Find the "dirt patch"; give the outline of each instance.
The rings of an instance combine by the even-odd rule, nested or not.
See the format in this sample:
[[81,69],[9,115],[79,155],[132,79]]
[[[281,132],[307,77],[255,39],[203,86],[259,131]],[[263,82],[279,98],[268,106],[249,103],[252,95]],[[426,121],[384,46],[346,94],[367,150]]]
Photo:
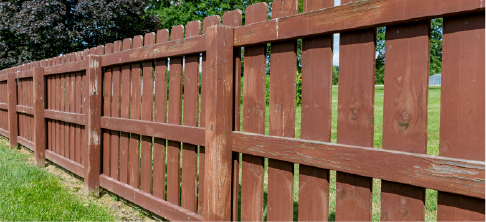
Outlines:
[[[100,198],[90,197],[83,196],[83,188],[84,184],[83,179],[74,174],[47,160],[45,170],[54,175],[60,179],[62,186],[66,187],[71,194],[77,196],[83,200],[89,200],[90,204],[96,204],[101,206],[105,206],[108,210],[109,214],[113,215],[114,219],[118,221],[165,221],[164,219],[128,201],[110,192],[103,190],[101,192]],[[26,155],[25,162],[30,165],[35,166],[33,152],[29,149],[21,146],[17,151]],[[9,143],[4,140],[0,141],[3,143]],[[86,204],[84,206],[89,208],[89,204]]]

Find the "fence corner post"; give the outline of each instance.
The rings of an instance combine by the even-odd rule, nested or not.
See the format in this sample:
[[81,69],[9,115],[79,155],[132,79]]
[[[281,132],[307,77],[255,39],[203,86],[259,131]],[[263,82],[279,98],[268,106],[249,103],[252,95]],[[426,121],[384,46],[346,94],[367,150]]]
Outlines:
[[12,72],[7,74],[7,79],[8,101],[8,123],[9,137],[10,147],[14,149],[17,145],[17,136],[18,132],[17,127],[17,114],[16,110],[17,98],[17,90],[15,76],[16,72]]
[[85,129],[88,137],[86,150],[87,155],[84,164],[84,191],[85,195],[99,196],[99,178],[101,170],[101,145],[100,147],[101,139],[101,130],[100,126],[101,122],[102,76],[102,71],[101,62],[102,56],[94,55],[88,55],[88,63],[86,71],[87,84],[87,90],[82,89],[84,92],[88,92],[87,97],[87,112],[85,113],[86,123]]
[[204,201],[204,221],[231,221],[231,204],[232,186],[231,182],[232,172],[232,144],[231,140],[233,119],[233,57],[233,27],[217,25],[208,28],[206,41],[207,49],[207,70],[206,82],[207,86],[206,90],[206,126],[205,131],[206,159],[204,189],[205,194]]
[[44,93],[45,89],[44,84],[44,68],[40,67],[33,67],[33,85],[34,111],[34,152],[35,162],[37,167],[45,167],[45,160],[46,138],[46,132],[44,115],[45,103]]

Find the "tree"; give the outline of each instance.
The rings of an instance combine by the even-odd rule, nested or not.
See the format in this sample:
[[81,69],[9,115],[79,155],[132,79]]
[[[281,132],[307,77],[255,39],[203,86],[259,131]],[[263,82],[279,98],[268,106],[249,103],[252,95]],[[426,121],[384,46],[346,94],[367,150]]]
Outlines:
[[109,0],[105,1],[95,0],[36,0],[32,1],[18,0],[0,1],[0,70],[13,66],[81,50],[92,47],[156,30],[159,22],[156,16],[146,15],[145,10],[147,6],[143,0]]

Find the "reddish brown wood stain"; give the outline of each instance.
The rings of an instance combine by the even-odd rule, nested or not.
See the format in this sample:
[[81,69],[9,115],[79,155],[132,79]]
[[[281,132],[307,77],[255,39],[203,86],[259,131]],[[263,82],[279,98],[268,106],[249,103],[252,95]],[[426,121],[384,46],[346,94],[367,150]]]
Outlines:
[[[441,102],[440,141],[439,147],[441,156],[460,158],[481,161],[485,161],[485,53],[485,14],[481,13],[451,18],[444,18],[442,85]],[[471,221],[476,220],[485,221],[485,199],[472,198],[444,192],[439,192],[438,198],[437,221],[444,221],[458,220]]]
[[[154,121],[164,123],[166,122],[167,96],[167,60],[163,59],[158,59],[160,60],[156,60],[154,81],[155,86],[154,105]],[[166,141],[165,139],[154,137],[153,168],[153,195],[161,199],[165,199],[165,147]],[[158,30],[156,38],[157,43],[163,43],[169,40],[169,34],[168,30]]]
[[[373,116],[374,94],[375,54],[375,29],[356,32],[341,33],[340,38],[340,56],[339,61],[340,69],[338,103],[337,142],[341,144],[356,145],[371,147],[373,146],[373,130],[374,125]],[[361,220],[371,220],[371,199],[372,179],[345,173],[337,172],[336,181],[336,220],[352,221]],[[355,1],[345,1],[340,4],[350,3]],[[346,213],[353,208],[353,214]]]
[[[183,124],[190,126],[197,126],[198,121],[199,97],[198,93],[199,87],[199,55],[190,55],[185,57],[184,86],[184,103]],[[197,168],[196,170],[197,160],[197,147],[193,144],[184,143],[182,153],[182,187],[181,206],[186,209],[193,212],[197,212],[196,186]],[[192,21],[187,24],[186,31],[186,38],[201,35],[201,26],[200,21]]]
[[[167,29],[125,40],[18,66],[0,71],[0,134],[10,138],[11,147],[20,144],[34,151],[36,164],[43,167],[45,158],[84,178],[86,194],[98,191],[100,186],[169,220],[209,221],[230,220],[263,220],[263,158],[269,158],[268,220],[293,220],[293,166],[300,163],[298,220],[327,220],[329,208],[329,170],[337,170],[336,220],[371,220],[371,178],[382,179],[381,220],[424,220],[425,187],[439,190],[437,215],[438,221],[475,220],[484,221],[484,119],[485,27],[483,1],[431,0],[426,2],[415,0],[375,0],[363,1],[345,0],[342,6],[332,7],[333,0],[303,0],[304,14],[297,15],[297,0],[278,0],[273,2],[272,20],[268,21],[268,7],[262,2],[246,9],[246,26],[241,26],[242,13],[238,10],[223,13],[223,27],[218,16],[204,18],[201,36],[200,21],[188,22],[185,39],[183,26],[174,26],[170,42]],[[443,56],[443,82],[441,98],[440,156],[426,156],[430,19],[444,17]],[[386,40],[385,91],[383,123],[383,149],[373,149],[373,128],[375,27],[387,26]],[[337,144],[330,143],[332,51],[332,35],[341,32]],[[296,40],[302,38],[302,139],[295,139]],[[265,136],[265,105],[266,45],[271,42],[270,136]],[[245,46],[245,68],[244,92],[241,92],[241,46]],[[239,153],[243,153],[241,191],[241,213],[239,209]],[[239,132],[241,93],[243,93],[243,132]],[[202,52],[201,88],[199,89],[199,56]],[[166,139],[168,163],[167,176],[165,170]],[[171,74],[167,68],[167,57],[171,57]],[[169,103],[167,107],[167,82],[169,82]],[[181,57],[186,55],[184,72]],[[182,143],[182,169],[179,163]],[[197,172],[197,153],[199,157],[199,176]],[[167,177],[167,202],[164,196]]]
[[[266,103],[265,99],[266,87],[266,45],[245,47],[244,66],[245,75],[243,89],[243,131],[248,132],[263,134],[265,133],[265,115]],[[241,221],[263,221],[263,178],[264,174],[263,165],[264,159],[261,157],[244,154],[242,156],[242,174],[241,197]],[[268,7],[266,3],[257,3],[246,8],[246,24],[250,24],[268,20]]]
[[[427,106],[429,67],[429,39],[430,21],[415,23],[411,23],[393,26],[387,26],[385,42],[386,53],[384,106],[383,115],[383,148],[409,152],[426,154],[427,150]],[[414,220],[418,221],[425,220],[425,189],[413,186],[395,183],[383,180],[381,198],[381,219],[386,221],[391,220]]]
[[[302,46],[302,103],[301,138],[306,139],[330,142],[331,134],[331,107],[332,67],[332,59],[333,35],[325,35],[327,36],[303,39]],[[321,169],[305,165],[300,165],[299,172],[299,221],[325,221],[328,219],[329,199],[329,170]],[[303,6],[304,13],[334,6],[334,0],[321,1],[317,0],[305,0]]]
[[[296,68],[297,54],[296,56],[297,45],[296,41],[287,41],[289,42],[272,43],[271,48],[270,86],[269,103],[269,135],[284,137],[295,137],[296,90],[295,90],[297,66]],[[277,160],[269,159],[268,168],[268,186],[267,219],[270,221],[288,221],[293,220],[293,183],[294,163]],[[278,0],[273,2],[272,17],[273,19],[297,14],[298,1],[294,0]]]
[[[180,125],[182,120],[182,79],[183,77],[182,57],[171,57],[170,63],[169,84],[169,95],[168,118],[168,123]],[[180,205],[180,153],[181,143],[177,141],[170,141],[169,139],[167,150],[167,201],[178,206]],[[171,31],[171,41],[175,41],[184,37],[184,26],[180,25],[178,26],[174,26]]]

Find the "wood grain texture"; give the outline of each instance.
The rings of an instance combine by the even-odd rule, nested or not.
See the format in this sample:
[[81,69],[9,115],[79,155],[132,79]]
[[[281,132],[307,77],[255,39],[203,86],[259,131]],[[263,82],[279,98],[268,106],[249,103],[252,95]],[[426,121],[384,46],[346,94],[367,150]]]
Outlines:
[[[153,61],[148,61],[143,63],[143,81],[142,104],[142,111],[141,116],[142,120],[148,121],[152,122],[153,104],[153,89],[154,85],[153,80]],[[152,137],[144,136],[142,137],[141,152],[141,190],[147,193],[151,193],[151,189],[152,163]],[[149,33],[145,35],[145,46],[154,44],[155,40],[154,33]]]
[[207,43],[209,50],[207,52],[207,63],[208,61],[206,81],[207,85],[206,104],[206,120],[207,126],[205,130],[206,138],[207,155],[206,161],[204,187],[205,191],[204,204],[204,221],[230,221],[232,212],[231,201],[232,152],[230,140],[232,130],[233,114],[232,100],[233,98],[233,47],[232,43],[233,35],[233,28],[228,26],[218,26],[212,26],[207,29]]
[[181,56],[200,53],[206,50],[205,40],[206,36],[202,35],[200,36],[195,36],[191,38],[187,38],[173,39],[169,42],[163,43],[158,43],[154,45],[141,47],[141,48],[124,51],[119,53],[115,53],[107,56],[103,58],[102,66],[108,66],[112,65],[119,64],[144,61],[156,59],[166,58],[174,56]]
[[17,113],[13,111],[16,110],[17,98],[17,89],[15,77],[15,72],[11,72],[7,74],[7,80],[8,102],[8,126],[9,136],[10,148],[12,148],[16,147],[17,143],[17,134],[18,130]]
[[[199,106],[199,54],[195,55],[191,55],[185,56],[184,85],[184,99],[183,120],[183,124],[189,126],[197,126],[198,122]],[[182,173],[181,206],[186,209],[192,212],[197,212],[196,182],[197,178],[197,149],[196,145],[184,143],[182,147]],[[186,27],[186,38],[192,37],[201,34],[201,22],[197,20],[188,23]]]
[[[112,107],[111,116],[113,117],[120,118],[120,88],[121,84],[120,79],[120,66],[112,66],[112,79],[113,83],[112,87],[112,102],[111,109]],[[110,148],[111,156],[110,160],[111,166],[111,171],[110,176],[115,179],[119,180],[119,152],[120,152],[119,148],[120,132],[115,131],[111,131],[111,150]],[[115,41],[113,44],[113,53],[121,51],[122,43],[121,41]]]
[[[369,147],[373,147],[373,139],[374,125],[373,116],[374,94],[375,54],[375,38],[376,32],[374,28],[357,32],[349,32],[341,33],[340,38],[340,53],[339,62],[340,68],[338,102],[337,143],[349,145],[357,145]],[[337,172],[336,181],[336,220],[354,221],[357,220],[371,220],[371,200],[372,178],[365,178],[360,176]],[[345,4],[354,1],[345,1],[341,4]],[[348,213],[353,208],[353,214]]]
[[[112,89],[112,67],[106,67],[103,79],[105,84],[104,87],[103,115],[107,117],[111,117]],[[110,171],[111,161],[110,157],[111,153],[110,151],[111,147],[111,131],[104,129],[103,132],[103,169],[102,173],[107,176],[110,176]],[[113,47],[113,43],[106,43],[105,46],[105,54],[109,54],[112,53]],[[76,100],[77,105],[76,112],[79,113],[78,103],[81,97],[77,95]],[[79,79],[78,75],[76,76],[78,84],[77,87],[78,87],[79,83]],[[78,126],[77,128],[77,132],[80,132]]]
[[[155,69],[154,82],[155,87],[154,102],[154,122],[162,123],[166,123],[167,95],[167,59],[156,59]],[[165,199],[165,149],[166,141],[165,139],[154,137],[153,168],[153,195],[161,199]],[[158,30],[156,38],[157,43],[163,43],[169,40],[169,33],[167,29],[162,30]]]
[[[440,139],[439,148],[441,156],[483,161],[485,160],[485,44],[485,13],[479,13],[458,17],[444,18],[443,29],[443,53],[441,105]],[[485,221],[485,205],[484,196],[476,198],[466,197],[439,191],[438,199],[437,216],[437,221]]]
[[84,177],[84,166],[80,164],[66,158],[56,153],[46,149],[45,154],[45,158],[49,160],[57,165],[61,166],[71,172],[79,176],[80,177]]
[[45,112],[45,118],[48,118],[53,120],[57,120],[65,122],[72,123],[79,125],[85,125],[86,122],[85,117],[86,119],[85,114],[70,113],[68,112],[58,111],[46,109],[44,112]]
[[[473,12],[479,12],[484,11],[485,4],[483,0],[472,0],[465,2],[454,0],[430,0],[426,2],[419,0],[370,0],[366,1],[342,1],[340,6],[333,7],[305,13],[299,15],[289,16],[255,24],[251,25],[246,25],[235,29],[234,33],[235,37],[234,42],[234,46],[246,46],[258,44],[310,37],[318,35],[347,31],[365,29],[415,21],[424,21],[433,18],[449,16]],[[277,6],[273,4],[274,9]]]
[[[130,106],[131,86],[131,64],[123,64],[121,74],[121,88],[120,93],[121,101],[121,118],[128,119],[129,117]],[[129,133],[122,131],[120,133],[120,182],[128,184],[129,160]],[[123,52],[132,48],[132,39],[128,38],[123,40],[123,44],[122,48]]]
[[165,218],[172,221],[201,221],[204,219],[202,217],[181,207],[178,206],[163,200],[164,199],[159,198],[129,186],[125,186],[124,184],[104,175],[100,175],[100,183],[102,187],[114,193],[116,193],[127,200],[155,213],[156,214]]
[[[386,54],[385,73],[385,86],[383,116],[383,149],[391,149],[407,152],[427,154],[427,132],[428,86],[430,51],[429,40],[430,21],[391,26],[387,26],[385,41]],[[421,221],[425,220],[425,189],[413,186],[395,183],[383,180],[381,190],[381,219],[386,221],[393,220]]]
[[[312,38],[306,38],[302,40],[302,95],[301,138],[326,142],[330,142],[331,134],[332,72],[333,35],[326,35]],[[329,208],[329,170],[322,169],[305,165],[299,165],[299,221],[327,221]],[[303,9],[304,13],[334,6],[334,0],[321,1],[317,0],[305,0],[303,3]]]
[[351,173],[365,177],[372,177],[385,180],[449,192],[480,198],[484,195],[484,162],[410,153],[392,150],[378,149],[370,147],[338,144],[281,137],[269,136],[243,132],[233,132],[232,139],[233,151],[248,154],[274,159],[338,171],[346,173]]
[[[241,90],[241,47],[234,47],[233,50],[233,68],[234,66],[233,75],[234,84],[233,91],[233,131],[240,131],[240,124]],[[231,219],[234,221],[238,221],[239,200],[239,183],[240,172],[239,174],[240,163],[239,159],[240,155],[237,153],[232,153],[232,179],[231,177],[232,184],[231,201],[232,211],[231,209],[232,214]],[[223,13],[223,25],[233,27],[237,27],[242,25],[242,12],[239,10],[234,10]]]
[[[258,46],[245,47],[244,64],[244,69],[245,75],[243,89],[243,131],[246,132],[265,134],[266,89],[266,45],[260,45]],[[264,170],[263,166],[264,160],[262,157],[243,154],[242,159],[241,211],[241,221],[263,221],[263,202],[264,196],[263,190]],[[250,24],[268,20],[268,5],[265,3],[258,3],[247,7],[246,11],[245,24]]]
[[[140,81],[141,77],[141,63],[131,63],[131,83],[130,106],[130,119],[134,119],[138,120],[140,119],[141,95],[141,85]],[[140,184],[140,168],[139,170],[140,162],[140,153],[139,149],[140,145],[140,135],[131,133],[130,135],[129,154],[129,185],[135,188],[139,188]],[[144,40],[142,36],[138,35],[133,38],[133,44],[132,48],[139,48],[143,46],[143,42]]]
[[85,159],[84,184],[84,191],[85,195],[91,194],[97,196],[99,195],[99,178],[101,170],[101,125],[101,115],[102,107],[101,109],[102,98],[101,93],[102,85],[102,81],[98,81],[102,78],[101,57],[97,55],[89,55],[88,58],[89,65],[86,73],[86,77],[88,80],[89,88],[87,96],[89,102],[87,104],[86,111],[86,133],[88,138],[87,143]]
[[33,99],[35,112],[34,119],[34,152],[35,162],[37,167],[45,167],[46,134],[46,129],[44,115],[44,103],[45,99],[44,88],[45,90],[44,84],[45,84],[43,72],[44,68],[39,67],[35,67],[33,70],[34,75],[33,80]]
[[[204,146],[199,146],[199,176],[198,211],[199,214],[202,215],[204,214],[204,196],[205,188],[204,190],[205,178],[205,168],[206,152]],[[201,89],[200,87],[201,94],[201,98],[200,127],[205,127],[206,117],[205,119],[206,113],[206,91],[207,86],[206,79],[207,74],[206,67],[206,53],[203,51],[201,61]],[[209,26],[216,25],[220,24],[221,18],[217,15],[206,17],[203,21],[203,34],[207,34],[207,29]]]
[[[168,117],[168,123],[180,125],[182,122],[182,90],[183,72],[182,57],[171,57],[170,62],[169,85],[169,94]],[[181,145],[180,141],[175,141],[169,140],[167,148],[167,201],[179,206],[180,206],[180,151]],[[184,26],[181,25],[172,27],[171,34],[171,41],[175,41],[184,38]]]
[[[275,43],[271,45],[270,87],[269,100],[269,135],[285,137],[295,137],[296,89],[295,91],[297,64],[297,41],[289,41],[285,42]],[[267,217],[268,221],[289,221],[293,220],[293,181],[294,165],[293,163],[269,159],[268,168],[268,186]],[[273,2],[272,7],[272,19],[298,14],[298,1],[294,0],[278,0]]]

